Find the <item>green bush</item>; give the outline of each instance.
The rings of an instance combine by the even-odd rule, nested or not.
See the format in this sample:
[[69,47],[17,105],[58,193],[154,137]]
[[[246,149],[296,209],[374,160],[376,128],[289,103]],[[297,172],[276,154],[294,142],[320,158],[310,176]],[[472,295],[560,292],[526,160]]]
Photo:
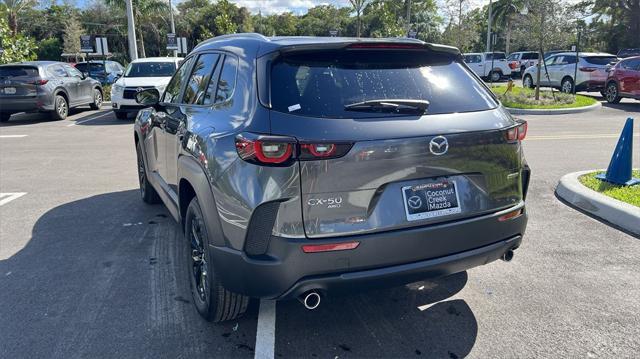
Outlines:
[[591,105],[597,102],[595,99],[587,96],[568,94],[556,91],[552,92],[548,90],[541,90],[539,100],[535,100],[535,90],[526,88],[517,87],[513,87],[511,91],[506,92],[508,86],[493,86],[491,89],[497,96],[504,106],[512,108],[531,109],[546,109],[561,108],[582,107]]
[[109,101],[111,100],[110,96],[111,88],[112,85],[108,84],[104,85],[103,86],[103,100],[105,101]]

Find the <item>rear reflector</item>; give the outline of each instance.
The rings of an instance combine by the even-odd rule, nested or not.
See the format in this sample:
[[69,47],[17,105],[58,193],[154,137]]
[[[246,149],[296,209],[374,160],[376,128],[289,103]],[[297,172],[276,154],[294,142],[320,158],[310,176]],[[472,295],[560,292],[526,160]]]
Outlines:
[[343,243],[328,244],[312,245],[302,245],[302,249],[304,253],[312,253],[333,251],[352,250],[359,246],[359,242],[345,242]]
[[503,222],[517,217],[521,215],[523,211],[522,209],[518,209],[518,210],[511,212],[499,217],[498,220],[501,222]]

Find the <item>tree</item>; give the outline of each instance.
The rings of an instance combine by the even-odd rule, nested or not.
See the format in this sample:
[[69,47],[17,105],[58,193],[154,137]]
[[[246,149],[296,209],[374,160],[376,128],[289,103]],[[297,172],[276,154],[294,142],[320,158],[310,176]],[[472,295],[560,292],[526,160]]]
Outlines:
[[58,38],[48,38],[39,42],[39,45],[37,51],[37,60],[49,60],[56,61],[60,60],[61,54],[63,52],[62,48],[62,44]]
[[510,51],[510,47],[512,28],[514,19],[521,11],[525,5],[524,0],[498,0],[493,6],[492,10],[494,22],[498,26],[503,26],[506,28],[505,51],[508,55]]
[[237,31],[237,27],[236,23],[232,19],[232,5],[226,0],[220,0],[217,4],[218,10],[218,14],[214,20],[217,31],[219,35],[235,33]]
[[74,16],[70,16],[67,20],[64,25],[63,40],[63,52],[71,54],[80,53],[80,37],[85,32],[77,18]]
[[5,6],[7,11],[8,23],[9,28],[13,37],[17,36],[18,32],[18,17],[20,13],[32,7],[36,4],[36,0],[3,0]]
[[586,43],[602,50],[603,49],[614,53],[621,48],[635,48],[640,47],[640,0],[584,0],[574,5],[574,10],[581,14],[581,17],[590,17],[591,21],[587,24],[582,21],[586,30],[584,39]]
[[14,36],[10,30],[5,15],[6,15],[3,10],[0,14],[0,37],[2,41],[2,45],[4,50],[0,58],[0,64],[24,61],[35,60],[37,47],[34,40],[19,33]]
[[[160,14],[164,14],[169,11],[167,2],[160,0],[132,0],[134,19],[137,29],[136,29],[140,44],[140,54],[142,58],[146,57],[144,38],[142,27],[145,25],[149,25],[152,30],[157,33],[156,21],[155,17],[159,16],[162,18]],[[106,5],[117,8],[123,12],[126,11],[126,0],[104,0]]]
[[353,9],[356,13],[357,23],[357,27],[356,36],[359,37],[361,36],[361,26],[362,28],[361,19],[362,11],[369,2],[371,0],[349,0],[350,3]]

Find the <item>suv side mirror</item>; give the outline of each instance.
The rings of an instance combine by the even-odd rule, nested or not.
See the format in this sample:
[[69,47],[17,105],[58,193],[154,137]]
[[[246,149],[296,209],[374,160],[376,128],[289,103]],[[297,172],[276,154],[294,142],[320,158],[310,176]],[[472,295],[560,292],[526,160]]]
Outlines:
[[148,106],[156,106],[159,102],[160,95],[157,89],[151,88],[153,89],[146,89],[142,91],[136,93],[135,98],[136,102],[141,105]]
[[82,71],[81,74],[81,79],[83,80],[87,78],[88,76],[89,78],[89,76],[88,72]]

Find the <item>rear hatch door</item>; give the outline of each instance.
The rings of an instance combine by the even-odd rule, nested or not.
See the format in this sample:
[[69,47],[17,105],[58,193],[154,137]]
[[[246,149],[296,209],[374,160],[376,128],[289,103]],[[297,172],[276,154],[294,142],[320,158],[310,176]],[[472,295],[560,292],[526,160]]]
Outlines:
[[34,97],[37,93],[37,89],[36,80],[39,79],[39,72],[37,67],[25,65],[8,65],[0,66],[0,98],[11,98]]
[[[520,174],[521,163],[520,144],[506,141],[505,129],[515,125],[514,120],[500,108],[483,84],[477,81],[454,55],[432,51],[382,50],[357,49],[359,51],[337,50],[288,54],[275,61],[271,71],[272,133],[296,137],[302,144],[315,144],[324,150],[334,145],[335,152],[327,158],[308,156],[300,160],[302,210],[306,236],[314,238],[376,232],[452,221],[492,212],[512,206],[521,201]],[[405,106],[393,109],[393,104],[403,103],[397,99],[428,101],[429,105],[426,111]],[[390,106],[350,106],[376,99],[392,99]]]

